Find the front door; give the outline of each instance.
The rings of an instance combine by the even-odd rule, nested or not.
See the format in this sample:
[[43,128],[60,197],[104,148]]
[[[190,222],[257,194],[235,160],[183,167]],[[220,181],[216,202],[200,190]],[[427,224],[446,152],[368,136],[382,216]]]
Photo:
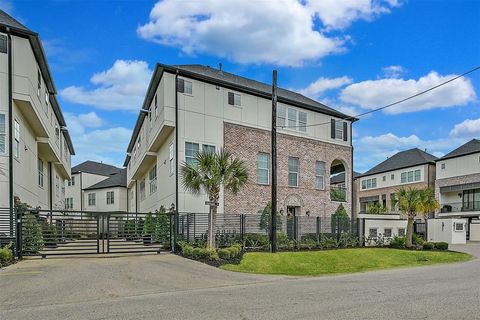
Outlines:
[[291,206],[287,207],[287,233],[288,239],[293,240],[291,239],[296,239],[296,222],[295,218],[296,214],[296,207],[289,207]]

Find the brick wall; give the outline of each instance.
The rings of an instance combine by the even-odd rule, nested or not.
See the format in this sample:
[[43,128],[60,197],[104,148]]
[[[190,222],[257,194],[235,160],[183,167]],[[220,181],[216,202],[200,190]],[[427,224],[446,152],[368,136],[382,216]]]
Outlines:
[[[329,183],[329,172],[331,164],[335,159],[341,160],[346,168],[347,188],[347,202],[342,203],[349,214],[351,210],[351,148],[306,138],[278,133],[277,138],[277,162],[278,166],[277,177],[278,185],[277,194],[278,200],[277,205],[279,210],[283,209],[286,214],[287,206],[295,206],[300,207],[299,215],[304,215],[307,211],[316,216],[330,216],[338,207],[341,202],[330,201]],[[261,185],[257,183],[257,156],[259,152],[271,154],[271,131],[258,129],[224,122],[224,147],[244,161],[248,169],[249,177],[247,185],[236,197],[226,192],[225,197],[224,212],[229,213],[255,213],[264,208],[270,199],[271,191],[271,185]],[[299,157],[299,187],[288,187],[288,161],[289,157]],[[325,190],[316,190],[315,183],[316,160],[326,162]]]

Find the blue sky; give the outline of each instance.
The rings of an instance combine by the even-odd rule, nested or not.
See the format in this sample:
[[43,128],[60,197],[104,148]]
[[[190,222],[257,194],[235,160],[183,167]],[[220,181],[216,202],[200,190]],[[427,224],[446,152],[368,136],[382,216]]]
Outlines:
[[[291,0],[265,1],[212,0],[198,1],[167,0],[161,1],[70,1],[66,0],[24,1],[0,1],[0,6],[30,28],[41,35],[77,154],[73,160],[74,164],[89,159],[122,165],[126,149],[154,63],[177,64],[196,63],[215,66],[222,61],[224,70],[269,83],[272,69],[279,69],[279,86],[296,90],[349,114],[357,114],[421,91],[480,64],[480,1],[433,1],[369,0],[347,1],[334,0],[304,1]],[[422,97],[363,118],[354,125],[355,169],[363,172],[398,151],[418,146],[440,156],[474,137],[480,137],[480,70]]]

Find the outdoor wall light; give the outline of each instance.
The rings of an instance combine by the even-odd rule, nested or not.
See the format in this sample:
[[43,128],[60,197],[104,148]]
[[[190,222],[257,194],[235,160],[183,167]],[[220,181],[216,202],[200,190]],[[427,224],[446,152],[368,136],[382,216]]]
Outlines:
[[307,210],[306,213],[307,216],[310,216],[310,210]]
[[284,212],[283,208],[282,210],[281,208],[279,212],[281,216],[282,215],[283,217]]

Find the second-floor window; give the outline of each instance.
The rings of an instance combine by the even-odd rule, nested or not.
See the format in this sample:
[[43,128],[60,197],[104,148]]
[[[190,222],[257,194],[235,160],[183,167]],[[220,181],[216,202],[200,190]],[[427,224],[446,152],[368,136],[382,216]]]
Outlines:
[[421,180],[421,170],[411,170],[413,171],[409,171],[403,172],[401,174],[401,183],[407,183],[416,182]]
[[362,190],[365,189],[369,189],[378,187],[377,186],[377,179],[375,178],[369,178],[371,179],[366,179],[362,180]]
[[340,140],[347,141],[347,122],[346,122],[339,120],[331,119],[331,138]]
[[44,165],[43,160],[39,159],[38,160],[37,164],[38,166],[38,186],[42,188],[43,188],[44,184]]
[[55,177],[55,183],[56,197],[58,198],[60,195],[60,180],[57,174]]
[[257,156],[257,183],[262,184],[269,184],[269,175],[270,163],[269,154],[265,153],[259,153]]
[[0,154],[5,154],[6,152],[6,115],[1,113],[0,114]]
[[289,157],[288,162],[288,185],[292,187],[298,187],[299,183],[299,159],[294,157]]
[[94,193],[89,193],[88,196],[88,205],[91,206],[95,206],[96,204],[96,194]]
[[307,113],[299,110],[281,105],[279,105],[277,111],[277,125],[280,127],[284,127],[288,129],[297,131],[306,132],[307,118]]
[[149,172],[150,194],[151,194],[155,193],[157,189],[157,167],[155,164]]
[[115,204],[114,203],[114,191],[108,191],[106,195],[107,197],[106,202],[107,200],[107,205]]
[[68,182],[68,186],[74,186],[75,184],[75,176],[72,176],[70,180]]
[[19,122],[15,119],[14,124],[14,157],[18,159],[20,155],[20,126]]
[[190,94],[190,96],[193,92],[193,86],[192,82],[184,79],[178,78],[177,81],[177,91],[183,93]]
[[56,141],[57,145],[58,145],[60,138],[60,132],[58,123],[55,123],[55,131]]
[[215,153],[216,151],[216,147],[213,145],[211,145],[203,144],[202,147],[203,152],[207,153],[208,152]]
[[158,115],[158,106],[157,95],[155,95],[154,101],[155,119]]
[[230,105],[237,106],[241,106],[241,95],[233,92],[228,92],[228,104]]
[[324,186],[325,166],[325,162],[321,161],[317,161],[316,164],[316,179],[315,183],[316,185],[316,189],[323,190],[324,190]]
[[185,145],[185,162],[188,164],[196,164],[197,162],[195,155],[199,152],[199,145],[198,143],[194,143],[186,142]]

